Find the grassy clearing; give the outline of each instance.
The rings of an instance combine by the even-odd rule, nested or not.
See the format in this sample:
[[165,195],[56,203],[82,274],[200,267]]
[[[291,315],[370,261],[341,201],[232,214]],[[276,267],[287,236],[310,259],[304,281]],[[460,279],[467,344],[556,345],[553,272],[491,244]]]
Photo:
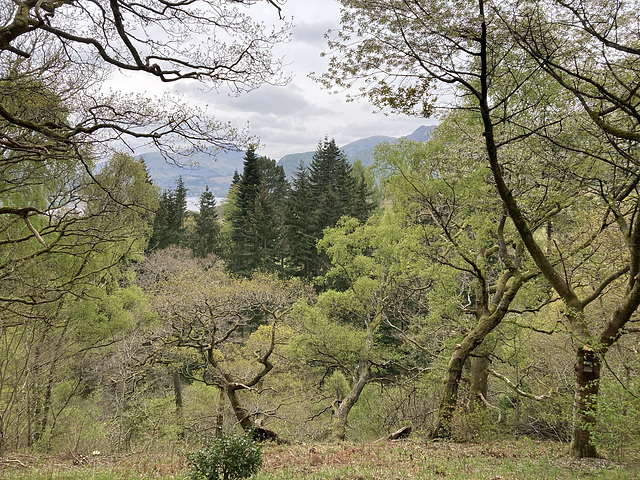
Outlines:
[[[553,442],[536,442],[528,440],[474,444],[430,443],[407,441],[392,443],[352,444],[328,444],[266,445],[264,449],[264,464],[260,472],[252,480],[346,480],[471,479],[503,480],[586,479],[618,480],[640,478],[640,461],[638,456],[628,455],[626,462],[614,462],[606,459],[578,460],[566,456],[567,445]],[[183,452],[170,451],[163,454],[136,454],[121,456],[76,457],[70,456],[43,457],[17,456],[5,459],[0,465],[0,477],[4,480],[104,480],[183,479],[187,469]]]

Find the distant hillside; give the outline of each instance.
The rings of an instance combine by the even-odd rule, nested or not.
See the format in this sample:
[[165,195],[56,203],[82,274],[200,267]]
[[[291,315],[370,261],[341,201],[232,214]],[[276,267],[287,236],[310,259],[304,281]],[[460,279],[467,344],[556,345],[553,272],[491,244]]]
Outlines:
[[285,171],[287,177],[290,178],[297,168],[301,162],[305,165],[310,165],[313,155],[316,151],[311,151],[307,152],[290,154],[286,155],[279,160],[278,160],[277,164],[283,167]]
[[199,196],[207,185],[216,197],[225,197],[227,193],[235,171],[242,172],[244,152],[222,152],[213,157],[203,153],[196,154],[191,159],[195,165],[191,167],[180,167],[166,162],[158,152],[148,152],[138,156],[144,159],[154,183],[163,189],[174,188],[178,177],[182,176],[184,182],[189,191],[188,196]]
[[[398,140],[394,137],[378,135],[357,140],[341,147],[341,149],[347,156],[350,162],[353,163],[358,160],[365,166],[371,166],[374,161],[374,152],[377,145],[384,142],[393,142]],[[290,178],[302,160],[304,165],[310,165],[314,152],[307,152],[287,155],[281,158],[277,163],[283,167],[288,178]],[[427,141],[433,128],[432,126],[421,126],[408,136],[402,137],[414,141]]]
[[[158,152],[141,153],[137,158],[144,158],[154,183],[163,189],[174,188],[178,177],[182,177],[188,192],[188,197],[198,197],[207,185],[217,198],[226,197],[235,171],[242,173],[244,152],[229,152],[217,154],[215,158],[204,153],[199,153],[193,156],[191,160],[196,166],[190,167],[180,167],[167,163]],[[366,166],[372,165],[374,150],[377,145],[383,142],[393,142],[397,138],[386,136],[379,135],[357,140],[340,148],[346,153],[350,162],[360,161]],[[278,162],[284,169],[287,177],[291,178],[293,173],[301,162],[305,165],[309,165],[315,151],[289,154],[281,158]],[[417,141],[426,141],[433,127],[422,126],[405,138]]]
[[414,141],[424,142],[429,140],[432,131],[434,127],[432,126],[423,126],[418,127],[412,134],[401,138],[403,138]]

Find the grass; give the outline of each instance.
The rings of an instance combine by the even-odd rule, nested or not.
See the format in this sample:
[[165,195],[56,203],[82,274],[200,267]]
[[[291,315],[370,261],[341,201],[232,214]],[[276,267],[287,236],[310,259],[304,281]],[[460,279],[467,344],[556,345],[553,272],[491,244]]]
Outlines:
[[[604,459],[574,459],[566,455],[567,445],[554,442],[537,442],[524,440],[468,444],[444,443],[428,443],[412,441],[360,444],[322,444],[266,445],[264,449],[264,464],[259,473],[250,480],[354,480],[467,479],[505,480],[584,479],[619,480],[640,478],[640,461],[636,456],[622,463]],[[165,453],[85,457],[67,456],[17,456],[0,459],[0,477],[4,480],[112,480],[183,479],[188,467],[182,452],[170,451]]]

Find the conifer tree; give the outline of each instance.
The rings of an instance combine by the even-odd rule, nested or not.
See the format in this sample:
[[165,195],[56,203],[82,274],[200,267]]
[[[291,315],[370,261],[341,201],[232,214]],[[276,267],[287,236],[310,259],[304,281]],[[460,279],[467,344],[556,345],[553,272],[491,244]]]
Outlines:
[[231,223],[231,247],[228,253],[228,262],[233,272],[248,276],[255,268],[271,272],[284,262],[284,251],[282,240],[284,203],[289,189],[283,169],[273,160],[255,155],[255,148],[250,148],[245,155],[243,174],[234,179],[233,189],[235,205],[226,209],[231,215],[226,217]]
[[260,163],[264,188],[269,200],[270,205],[271,219],[268,231],[263,232],[267,238],[271,238],[271,246],[268,250],[269,261],[268,265],[277,266],[283,269],[286,255],[286,244],[285,225],[287,202],[291,187],[288,181],[283,167],[277,164],[275,160],[265,157],[260,157],[259,163]]
[[180,177],[177,181],[176,189],[163,191],[159,200],[159,205],[154,220],[152,236],[149,242],[148,250],[160,250],[165,248],[170,245],[182,245],[185,239],[185,231],[183,225],[184,219],[186,212],[186,197],[188,189],[185,188],[182,178]]
[[313,275],[314,267],[317,263],[318,254],[316,249],[315,222],[315,204],[311,186],[309,170],[301,162],[295,172],[291,191],[287,201],[286,230],[286,244],[289,263],[295,274],[310,279]]
[[186,196],[188,191],[185,187],[182,177],[180,177],[176,182],[176,189],[170,192],[170,200],[167,207],[168,213],[168,226],[171,237],[171,244],[181,245],[184,235],[184,229],[183,224],[187,208]]
[[337,146],[334,139],[329,140],[325,138],[318,146],[310,166],[310,177],[311,189],[317,203],[315,219],[316,238],[320,238],[324,229],[335,225],[340,218],[345,215],[351,215],[353,210],[353,199],[357,183],[352,175],[352,168],[348,161],[346,156]]
[[205,257],[210,254],[220,252],[220,226],[218,219],[216,200],[208,185],[200,197],[199,208],[199,212],[195,217],[195,227],[191,241],[191,249],[195,257]]
[[366,176],[365,175],[365,168],[360,161],[356,161],[353,166],[352,171],[352,175],[354,182],[354,188],[351,196],[350,215],[363,223],[372,215],[379,203],[379,198],[376,202],[376,192],[375,188],[371,188]]
[[[329,140],[325,138],[318,146],[309,168],[309,183],[315,204],[314,213],[308,218],[313,225],[310,231],[314,238],[314,243],[322,237],[325,228],[335,226],[342,216],[353,216],[364,222],[369,215],[366,195],[362,192],[358,192],[358,184],[346,155],[337,146],[334,139]],[[328,267],[327,257],[317,256],[309,274],[313,276],[320,274]]]
[[248,275],[252,269],[256,268],[255,261],[255,236],[254,213],[256,197],[262,180],[262,176],[258,162],[259,157],[255,153],[255,147],[251,146],[245,154],[243,168],[243,173],[237,184],[235,212],[231,219],[232,225],[231,238],[232,246],[228,260],[231,269],[236,273]]
[[159,195],[158,207],[155,213],[151,238],[150,238],[147,251],[160,250],[168,246],[168,215],[169,191],[165,190]]

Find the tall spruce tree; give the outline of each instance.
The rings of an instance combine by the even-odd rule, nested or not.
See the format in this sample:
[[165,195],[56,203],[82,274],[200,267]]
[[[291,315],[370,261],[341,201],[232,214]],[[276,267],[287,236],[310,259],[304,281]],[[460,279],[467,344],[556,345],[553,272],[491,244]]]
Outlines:
[[238,178],[234,177],[234,191],[235,205],[227,210],[233,214],[227,219],[231,221],[231,247],[228,253],[228,262],[233,272],[248,276],[255,268],[271,272],[284,262],[284,251],[282,240],[284,203],[289,189],[283,169],[273,160],[255,155],[255,148],[250,148],[245,155],[243,174]]
[[165,248],[170,245],[182,245],[185,240],[185,230],[183,225],[187,207],[186,198],[188,189],[186,189],[183,181],[180,176],[176,183],[176,190],[164,190],[159,199],[159,203],[154,220],[152,236],[149,242],[148,250],[160,250]]
[[325,137],[319,144],[309,168],[311,189],[317,204],[315,219],[316,237],[320,238],[324,229],[335,225],[340,218],[345,215],[354,216],[356,195],[357,181],[353,175],[352,168],[345,154],[337,146],[334,139],[329,140]]
[[220,251],[220,225],[218,219],[217,207],[215,197],[207,185],[205,191],[201,194],[199,204],[199,211],[195,217],[195,226],[190,244],[194,256],[199,257],[205,257],[210,254],[214,253],[218,254]]
[[[337,146],[334,139],[329,140],[326,138],[319,143],[309,168],[309,178],[310,188],[315,204],[314,213],[308,218],[313,225],[311,231],[315,241],[322,238],[324,229],[335,225],[342,216],[353,216],[362,221],[366,220],[370,212],[367,199],[363,192],[358,193],[358,183],[346,155]],[[328,268],[328,259],[324,256],[317,256],[309,274],[313,276],[320,274]]]
[[352,172],[352,176],[354,180],[354,188],[351,196],[350,215],[363,223],[373,214],[379,204],[379,199],[376,199],[376,189],[370,186],[374,181],[369,182],[365,173],[365,168],[360,161],[356,161],[353,165]]
[[291,191],[287,201],[286,230],[286,249],[289,261],[289,265],[295,275],[310,279],[313,275],[314,267],[317,263],[318,257],[316,246],[317,239],[315,235],[315,202],[311,187],[309,170],[301,162],[295,171]]
[[247,275],[257,266],[255,260],[256,241],[255,234],[256,229],[253,224],[256,199],[262,178],[258,157],[255,152],[255,147],[251,146],[245,154],[243,165],[243,172],[237,184],[235,215],[231,218],[232,226],[231,237],[232,245],[228,262],[232,270],[236,273]]
[[271,216],[268,231],[264,231],[265,236],[271,239],[270,248],[265,251],[269,259],[267,263],[270,270],[272,265],[276,268],[283,269],[286,255],[286,244],[285,225],[287,202],[291,187],[288,181],[283,167],[277,164],[275,160],[265,157],[260,157],[259,163],[261,168],[263,183],[263,187],[269,199]]

